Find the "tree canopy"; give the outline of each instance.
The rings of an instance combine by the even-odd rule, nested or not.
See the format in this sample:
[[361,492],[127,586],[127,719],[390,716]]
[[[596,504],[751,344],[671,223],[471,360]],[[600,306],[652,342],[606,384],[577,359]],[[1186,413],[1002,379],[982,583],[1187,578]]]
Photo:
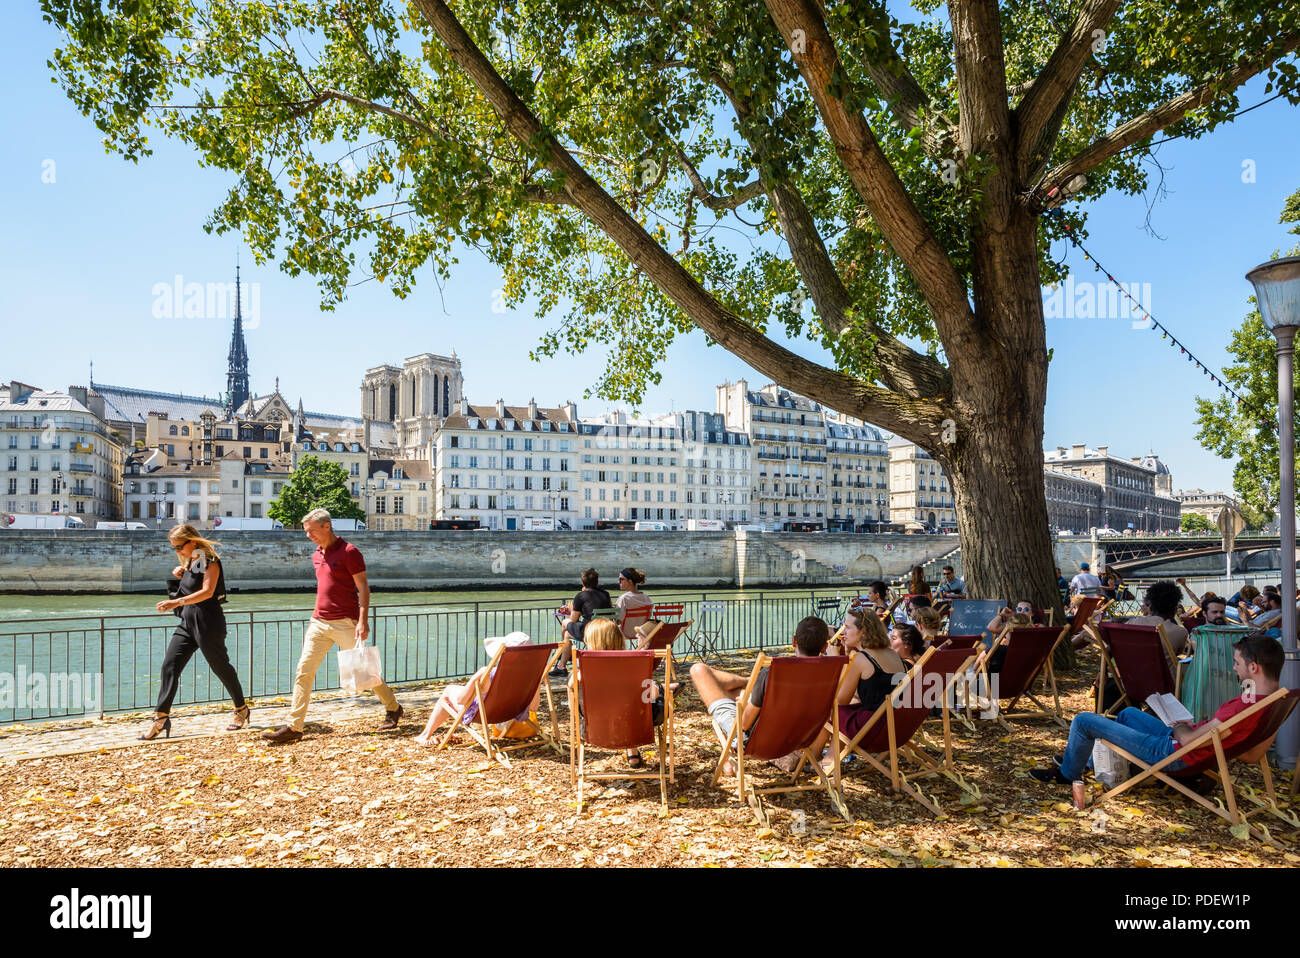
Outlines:
[[[350,283],[375,277],[404,297],[425,268],[447,279],[462,248],[476,248],[502,271],[507,307],[532,299],[551,325],[533,355],[609,346],[597,393],[637,404],[677,336],[694,327],[779,385],[920,444],[949,474],[972,594],[1026,594],[1039,603],[1057,603],[1041,465],[1048,358],[1041,289],[1067,271],[1049,252],[1066,229],[1085,235],[1078,199],[1146,189],[1155,136],[1196,138],[1236,115],[1242,83],[1266,73],[1266,92],[1300,104],[1300,6],[1253,0],[914,0],[911,8],[869,0],[456,0],[168,0],[40,0],[64,39],[51,60],[56,79],[103,133],[107,148],[135,161],[147,155],[153,129],[191,145],[202,162],[236,178],[207,228],[240,231],[257,259],[316,276],[327,309],[343,298]],[[816,362],[773,336],[825,346],[832,361]]]
[[308,454],[299,461],[277,499],[268,506],[267,515],[289,527],[298,526],[306,514],[317,508],[329,510],[332,518],[365,520],[365,513],[352,499],[347,489],[347,474],[340,465]]
[[1207,532],[1213,530],[1210,521],[1203,515],[1192,513],[1185,513],[1181,515],[1180,524],[1181,530],[1185,532]]
[[[448,278],[461,243],[478,249],[502,270],[507,304],[532,296],[554,324],[536,353],[613,344],[599,393],[636,402],[674,338],[695,324],[774,379],[819,378],[828,403],[917,439],[917,413],[949,389],[945,359],[977,348],[980,323],[973,230],[1012,204],[1033,206],[1087,173],[1081,198],[1145,188],[1152,135],[1201,136],[1238,110],[1237,87],[1264,70],[1273,89],[1300,103],[1293,53],[1300,44],[1300,14],[1294,6],[1239,0],[1210,3],[1107,0],[917,3],[904,19],[871,2],[619,0],[597,4],[559,0],[516,4],[463,0],[453,11],[440,0],[294,0],[272,3],[225,0],[40,0],[67,40],[50,62],[69,95],[105,134],[106,146],[134,161],[150,153],[149,128],[192,144],[204,162],[239,178],[207,224],[216,231],[239,229],[259,259],[317,276],[327,308],[342,299],[350,283],[373,275],[405,296],[426,264]],[[791,355],[764,335],[775,327],[830,348],[834,371]],[[1038,221],[1041,280],[1058,280],[1064,269],[1047,254],[1063,223]]]

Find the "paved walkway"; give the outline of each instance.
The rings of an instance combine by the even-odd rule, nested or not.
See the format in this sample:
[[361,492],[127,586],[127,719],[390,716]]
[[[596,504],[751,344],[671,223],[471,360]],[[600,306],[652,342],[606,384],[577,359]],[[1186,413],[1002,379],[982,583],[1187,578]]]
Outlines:
[[[137,736],[148,729],[153,712],[114,714],[98,719],[21,724],[0,727],[0,763],[90,752],[98,752],[140,745]],[[289,697],[254,700],[251,721],[242,732],[226,732],[225,727],[232,718],[231,706],[198,705],[173,708],[171,740],[228,735],[246,735],[288,723]],[[307,724],[339,722],[372,719],[376,725],[383,720],[383,708],[376,697],[368,692],[355,696],[336,691],[313,694]],[[424,721],[446,683],[394,687],[407,714],[403,722],[417,716]]]

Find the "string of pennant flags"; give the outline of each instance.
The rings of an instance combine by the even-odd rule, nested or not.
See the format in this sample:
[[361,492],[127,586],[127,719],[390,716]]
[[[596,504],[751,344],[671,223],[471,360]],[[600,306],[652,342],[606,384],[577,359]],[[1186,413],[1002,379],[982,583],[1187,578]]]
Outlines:
[[1244,402],[1236,392],[1205,364],[1182,342],[1166,327],[1156,320],[1151,314],[1082,244],[1069,223],[1063,221],[1063,212],[1057,209],[1045,211],[1047,215],[1052,215],[1062,218],[1061,224],[1064,229],[1066,238],[1081,252],[1087,262],[1091,263],[1095,271],[1101,273],[1129,301],[1135,312],[1150,324],[1148,328],[1161,334],[1161,339],[1165,340],[1200,371],[1211,380],[1213,384],[1226,392],[1240,407]]

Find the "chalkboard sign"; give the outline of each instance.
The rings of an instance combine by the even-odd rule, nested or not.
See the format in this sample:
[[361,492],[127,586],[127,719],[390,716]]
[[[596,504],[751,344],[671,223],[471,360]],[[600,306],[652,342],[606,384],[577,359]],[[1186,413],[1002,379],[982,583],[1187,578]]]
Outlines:
[[992,599],[953,599],[947,632],[952,635],[982,635],[986,646],[996,637],[987,631],[988,624],[1006,605],[1006,601]]

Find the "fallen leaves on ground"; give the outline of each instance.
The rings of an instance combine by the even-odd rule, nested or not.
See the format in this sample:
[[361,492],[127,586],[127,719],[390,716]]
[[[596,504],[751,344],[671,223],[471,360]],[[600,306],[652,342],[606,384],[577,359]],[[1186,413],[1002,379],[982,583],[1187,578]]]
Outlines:
[[[1282,823],[1256,814],[1283,848],[1268,847],[1161,786],[1136,789],[1118,801],[1076,812],[1066,791],[1030,780],[1025,769],[1061,750],[1066,732],[1050,723],[1016,722],[1011,734],[994,722],[977,722],[975,732],[954,726],[954,756],[977,797],[944,778],[925,778],[921,787],[947,814],[938,819],[859,762],[844,766],[845,796],[855,823],[837,817],[824,793],[787,794],[766,800],[770,824],[764,828],[734,794],[709,785],[717,748],[706,715],[687,683],[678,695],[676,717],[677,781],[663,810],[656,781],[613,780],[589,784],[579,815],[567,756],[544,747],[513,753],[513,770],[490,761],[468,738],[440,753],[410,741],[425,717],[413,715],[398,733],[374,733],[373,722],[335,722],[290,746],[268,746],[249,733],[19,762],[0,767],[0,866],[205,866],[634,865],[638,866],[1099,867],[1280,866],[1300,862],[1300,839]],[[1078,672],[1061,680],[1067,715],[1089,706],[1087,659]],[[625,769],[623,756],[595,753],[594,772]],[[1237,764],[1235,771],[1258,789],[1259,773]],[[940,724],[925,726],[932,745],[942,741]],[[775,783],[770,766],[758,762],[761,782]],[[560,705],[561,736],[567,736],[568,712]],[[746,673],[750,663],[735,659],[728,667]]]

